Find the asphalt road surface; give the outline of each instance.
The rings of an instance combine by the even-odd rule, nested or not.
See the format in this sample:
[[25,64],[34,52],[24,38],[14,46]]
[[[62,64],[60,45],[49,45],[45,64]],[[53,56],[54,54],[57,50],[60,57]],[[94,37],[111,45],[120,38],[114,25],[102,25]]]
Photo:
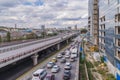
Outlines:
[[[55,80],[63,80],[64,67],[65,63],[60,63],[60,59],[56,59],[58,60],[56,64],[60,67],[60,71],[57,73],[52,73],[51,70],[51,69],[46,68],[47,72],[47,73],[55,74]],[[72,64],[71,75],[70,80],[75,80],[76,74],[77,73],[76,70],[77,62],[77,58],[76,61],[70,63]],[[70,62],[69,58],[68,60],[67,58],[67,62]]]

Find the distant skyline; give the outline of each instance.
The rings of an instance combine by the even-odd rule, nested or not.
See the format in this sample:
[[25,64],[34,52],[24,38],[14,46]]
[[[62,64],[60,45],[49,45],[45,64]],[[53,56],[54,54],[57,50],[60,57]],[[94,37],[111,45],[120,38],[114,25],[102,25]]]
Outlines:
[[88,0],[1,0],[0,3],[0,26],[3,26],[14,27],[16,23],[17,25],[17,27],[26,28],[40,28],[41,25],[45,25],[47,27],[51,27],[62,28],[70,26],[73,27],[77,24],[79,28],[79,26],[85,26],[87,25],[88,9]]

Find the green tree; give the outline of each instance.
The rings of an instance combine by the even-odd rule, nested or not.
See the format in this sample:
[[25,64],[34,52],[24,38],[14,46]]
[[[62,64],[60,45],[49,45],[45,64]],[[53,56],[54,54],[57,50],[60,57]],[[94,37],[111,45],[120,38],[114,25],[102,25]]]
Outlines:
[[46,32],[42,32],[41,34],[43,38],[46,36]]
[[87,29],[83,28],[82,30],[81,28],[81,33],[87,33]]
[[11,41],[11,37],[10,32],[7,32],[7,41],[10,42]]

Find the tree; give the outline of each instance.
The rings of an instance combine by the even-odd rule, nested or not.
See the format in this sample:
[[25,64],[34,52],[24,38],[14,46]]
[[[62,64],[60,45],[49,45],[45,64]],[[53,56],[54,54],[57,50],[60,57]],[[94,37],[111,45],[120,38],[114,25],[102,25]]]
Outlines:
[[81,28],[81,33],[87,33],[87,29],[83,28],[82,30]]
[[7,41],[10,42],[11,41],[11,37],[10,32],[7,32]]

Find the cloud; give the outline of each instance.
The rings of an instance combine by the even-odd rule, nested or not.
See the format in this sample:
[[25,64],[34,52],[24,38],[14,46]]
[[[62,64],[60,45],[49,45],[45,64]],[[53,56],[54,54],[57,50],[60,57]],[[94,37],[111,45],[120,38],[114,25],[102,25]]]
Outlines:
[[18,24],[18,27],[33,27],[40,28],[40,26],[44,24],[47,27],[62,27],[73,26],[77,24],[77,25],[81,26],[88,25],[86,24],[87,22],[88,10],[87,3],[88,5],[88,0],[8,0],[1,0],[0,3],[0,25],[7,26],[15,27],[12,25],[17,24]]

